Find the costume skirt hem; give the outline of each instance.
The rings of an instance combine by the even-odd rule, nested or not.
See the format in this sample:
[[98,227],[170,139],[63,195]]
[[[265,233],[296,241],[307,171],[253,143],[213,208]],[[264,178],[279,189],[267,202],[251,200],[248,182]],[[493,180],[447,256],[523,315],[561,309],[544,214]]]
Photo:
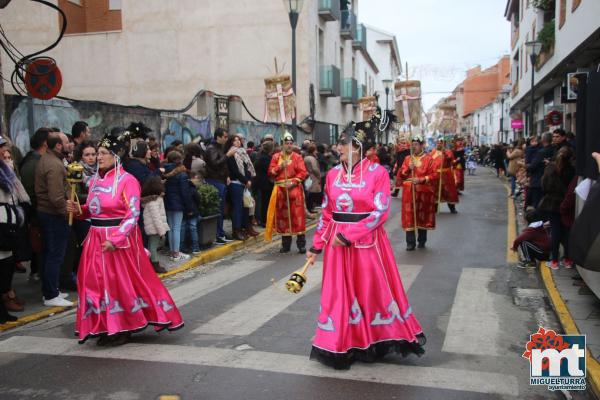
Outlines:
[[411,354],[415,354],[420,357],[425,353],[424,346],[426,342],[425,334],[421,333],[416,336],[417,340],[413,343],[406,340],[388,340],[371,344],[370,346],[364,349],[356,348],[350,348],[347,352],[339,353],[331,352],[313,345],[310,356],[310,360],[317,360],[323,364],[338,370],[345,370],[349,369],[354,361],[360,361],[370,363],[376,362],[381,359],[386,355],[390,353],[400,354],[405,357]]
[[[161,323],[159,322],[148,322],[143,326],[138,328],[132,329],[115,332],[110,334],[106,331],[99,332],[95,333],[88,333],[83,339],[79,339],[78,343],[81,344],[85,343],[88,339],[101,337],[102,336],[112,336],[123,333],[136,333],[140,332],[144,330],[149,326],[154,326],[159,328],[155,331],[158,333],[166,329],[167,330],[172,332],[180,329],[184,327],[184,322],[176,326],[172,327],[172,322],[168,322]],[[75,331],[75,336],[79,336],[79,332]]]

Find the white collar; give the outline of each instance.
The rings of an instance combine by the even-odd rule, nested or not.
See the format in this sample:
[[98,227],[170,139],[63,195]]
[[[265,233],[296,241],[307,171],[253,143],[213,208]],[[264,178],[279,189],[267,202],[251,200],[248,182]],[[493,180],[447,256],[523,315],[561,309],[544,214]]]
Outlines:
[[544,222],[542,221],[537,221],[532,223],[527,227],[534,228],[538,228],[543,226]]

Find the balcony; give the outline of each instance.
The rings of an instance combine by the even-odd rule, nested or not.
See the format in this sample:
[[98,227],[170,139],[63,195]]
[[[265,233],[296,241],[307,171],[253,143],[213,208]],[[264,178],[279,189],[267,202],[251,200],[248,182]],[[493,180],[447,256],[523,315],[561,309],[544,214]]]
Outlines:
[[369,96],[368,95],[367,92],[367,86],[365,85],[358,85],[358,89],[357,96],[358,99]]
[[340,4],[340,0],[319,0],[319,16],[326,21],[332,21],[339,20],[341,15]]
[[319,92],[321,96],[326,97],[335,97],[340,96],[340,69],[332,65],[320,65],[320,73]]
[[340,34],[343,39],[349,40],[353,40],[356,38],[357,26],[357,19],[356,15],[349,10],[342,10],[341,14],[340,27]]
[[344,78],[342,82],[342,87],[341,100],[343,104],[357,104],[358,96],[358,89],[357,80],[353,78]]
[[367,49],[367,31],[366,27],[362,24],[359,24],[357,28],[356,35],[356,36],[353,41],[353,47],[355,50],[359,50],[366,51]]

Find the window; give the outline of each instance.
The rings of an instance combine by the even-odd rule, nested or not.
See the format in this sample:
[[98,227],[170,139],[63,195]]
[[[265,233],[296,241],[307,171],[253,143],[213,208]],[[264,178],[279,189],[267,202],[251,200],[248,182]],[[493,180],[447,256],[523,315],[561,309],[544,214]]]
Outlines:
[[122,8],[121,0],[109,0],[109,11],[121,10]]

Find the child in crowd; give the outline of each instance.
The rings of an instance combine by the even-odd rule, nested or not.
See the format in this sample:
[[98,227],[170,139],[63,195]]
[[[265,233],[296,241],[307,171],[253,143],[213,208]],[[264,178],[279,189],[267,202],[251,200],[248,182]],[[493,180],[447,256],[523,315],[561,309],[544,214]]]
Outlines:
[[149,250],[151,254],[151,261],[154,268],[157,273],[163,273],[167,271],[159,264],[158,255],[158,247],[170,228],[167,221],[163,198],[165,194],[165,189],[160,177],[154,175],[145,182],[142,192],[142,197],[148,199],[143,208],[144,229],[149,238],[148,243]]
[[[191,167],[189,172],[190,176],[188,182],[190,194],[193,206],[193,210],[189,210],[187,214],[183,218],[181,230],[181,239],[182,247],[187,244],[191,245],[191,252],[194,256],[200,253],[198,229],[198,224],[200,223],[199,204],[199,195],[197,191],[197,187],[204,182],[205,162],[200,158],[193,157],[191,164]],[[187,252],[187,249],[181,251]]]
[[544,225],[543,219],[539,218],[537,211],[532,210],[526,211],[525,219],[528,225],[515,240],[512,247],[512,251],[518,251],[520,258],[519,267],[524,268],[535,268],[538,261],[548,261],[550,257],[550,252],[551,246],[550,237]]

